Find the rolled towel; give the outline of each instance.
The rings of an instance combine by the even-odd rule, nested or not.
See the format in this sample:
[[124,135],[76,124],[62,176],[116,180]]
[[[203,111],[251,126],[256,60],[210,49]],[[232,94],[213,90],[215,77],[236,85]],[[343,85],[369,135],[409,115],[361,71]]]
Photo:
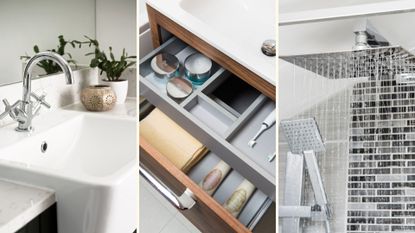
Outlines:
[[213,194],[219,186],[220,184],[231,169],[231,168],[228,164],[221,160],[203,179],[199,184],[200,187],[210,195],[214,195]]
[[178,168],[187,173],[208,151],[208,149],[192,136],[162,112],[156,108],[144,119],[140,123],[140,137],[143,137],[147,141],[157,150],[162,154]]
[[235,190],[232,194],[223,205],[223,207],[231,213],[234,217],[238,217],[238,216],[242,210],[255,190],[255,186],[247,180],[245,179]]

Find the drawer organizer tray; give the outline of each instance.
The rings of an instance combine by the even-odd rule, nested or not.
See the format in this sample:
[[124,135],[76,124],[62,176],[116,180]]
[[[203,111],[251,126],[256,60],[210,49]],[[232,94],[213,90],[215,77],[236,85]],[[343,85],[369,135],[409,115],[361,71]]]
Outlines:
[[[140,76],[146,79],[160,91],[160,94],[167,95],[165,86],[168,80],[157,77],[153,71],[151,67],[151,61],[154,55],[161,53],[169,53],[174,55],[179,59],[180,65],[179,71],[182,76],[184,76],[184,67],[183,69],[184,60],[190,55],[196,52],[196,50],[177,39],[175,40],[170,40],[162,46],[151,53],[142,59],[140,61]],[[213,62],[211,73],[213,74],[217,72],[220,66]],[[195,86],[197,90],[199,86]]]
[[[257,188],[237,218],[243,224],[249,229],[252,230],[265,212],[266,209],[272,204],[272,200],[259,190]],[[213,197],[217,202],[221,204],[225,203],[237,186],[242,182],[244,178],[235,170],[231,170],[229,174],[225,178],[220,185],[218,189],[214,193]],[[191,169],[187,175],[197,184],[199,184],[206,174],[212,170],[213,168],[221,159],[212,152],[210,152]]]

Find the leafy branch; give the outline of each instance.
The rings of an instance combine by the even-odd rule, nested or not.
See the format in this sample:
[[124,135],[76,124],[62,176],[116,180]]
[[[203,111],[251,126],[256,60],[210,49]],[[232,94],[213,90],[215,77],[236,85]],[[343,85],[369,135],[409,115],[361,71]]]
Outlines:
[[[45,50],[47,51],[54,52],[62,56],[66,56],[70,59],[66,59],[69,64],[74,64],[76,67],[76,62],[72,57],[70,53],[65,51],[65,49],[68,44],[72,46],[72,48],[76,48],[75,47],[78,43],[80,48],[81,42],[74,40],[71,41],[65,40],[63,35],[59,35],[58,37],[59,41],[59,46],[58,44],[57,49]],[[47,73],[45,74],[51,74],[56,73],[61,71],[61,69],[59,65],[54,62],[50,60],[44,60],[36,64],[40,67]],[[40,52],[38,45],[33,46],[33,50],[36,54]],[[31,56],[25,55],[26,56],[21,56],[20,59],[24,59],[27,60],[31,58]]]
[[[129,56],[126,52],[124,48],[123,50],[120,59],[116,60],[111,47],[109,47],[109,59],[105,51],[101,50],[99,46],[99,42],[95,39],[85,36],[87,39],[87,41],[72,40],[65,40],[63,35],[58,36],[59,42],[57,49],[47,50],[48,51],[54,52],[62,56],[68,56],[67,62],[76,66],[76,61],[72,57],[70,53],[65,51],[65,49],[68,44],[73,48],[80,48],[84,45],[88,45],[90,47],[95,46],[94,52],[88,53],[84,55],[88,56],[93,55],[95,56],[91,59],[90,66],[91,68],[99,67],[101,76],[105,72],[107,76],[108,81],[115,81],[119,80],[123,72],[128,68],[136,64],[136,56]],[[56,73],[61,71],[60,66],[54,62],[50,60],[44,60],[36,64],[40,67],[45,70],[46,74],[51,74]],[[33,50],[36,54],[40,52],[38,45],[33,46]],[[22,59],[31,59],[29,55],[19,57]]]
[[129,67],[133,66],[136,62],[136,56],[128,56],[124,48],[123,50],[120,59],[116,60],[110,45],[109,50],[109,59],[105,51],[101,50],[99,46],[99,42],[97,40],[89,38],[90,37],[84,36],[89,40],[85,42],[79,42],[79,47],[83,44],[87,44],[90,46],[88,47],[95,46],[94,52],[87,53],[86,56],[94,55],[94,56],[91,60],[90,67],[94,68],[97,67],[101,70],[100,74],[106,73],[108,81],[118,81],[125,70]]

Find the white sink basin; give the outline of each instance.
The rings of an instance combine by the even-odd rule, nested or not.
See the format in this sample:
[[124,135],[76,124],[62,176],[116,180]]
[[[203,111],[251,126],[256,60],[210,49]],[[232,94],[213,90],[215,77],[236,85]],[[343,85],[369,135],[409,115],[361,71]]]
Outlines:
[[148,4],[188,30],[249,69],[270,83],[276,85],[276,57],[266,57],[261,51],[261,46],[264,41],[268,39],[276,39],[277,22],[275,13],[276,5],[276,0],[228,0],[224,1],[218,0],[147,0]]
[[[21,181],[54,189],[58,200],[58,224],[60,233],[106,233],[123,232],[130,233],[134,231],[136,226],[138,167],[136,160],[136,120],[131,117],[102,116],[97,114],[81,114],[77,112],[60,111],[55,113],[41,115],[42,119],[34,120],[35,131],[30,135],[14,132],[13,126],[0,129],[0,140],[5,139],[0,145],[0,177]],[[46,150],[42,153],[42,147]],[[47,148],[43,145],[47,143]]]

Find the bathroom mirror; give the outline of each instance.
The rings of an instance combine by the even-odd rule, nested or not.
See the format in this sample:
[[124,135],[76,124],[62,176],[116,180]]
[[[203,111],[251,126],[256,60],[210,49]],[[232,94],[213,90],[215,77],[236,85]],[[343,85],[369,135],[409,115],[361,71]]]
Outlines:
[[[83,40],[85,34],[95,38],[95,0],[39,0],[35,1],[29,0],[0,0],[0,7],[0,86],[22,81],[23,65],[23,61],[19,57],[25,55],[34,56],[33,46],[38,44],[40,51],[44,51],[48,49],[56,49],[59,43],[58,36],[63,35],[66,40]],[[78,65],[84,65],[89,63],[90,58],[83,55],[92,49],[85,46],[81,49],[74,49],[67,44],[66,49],[73,57],[77,62]],[[43,72],[40,68],[40,74]]]

